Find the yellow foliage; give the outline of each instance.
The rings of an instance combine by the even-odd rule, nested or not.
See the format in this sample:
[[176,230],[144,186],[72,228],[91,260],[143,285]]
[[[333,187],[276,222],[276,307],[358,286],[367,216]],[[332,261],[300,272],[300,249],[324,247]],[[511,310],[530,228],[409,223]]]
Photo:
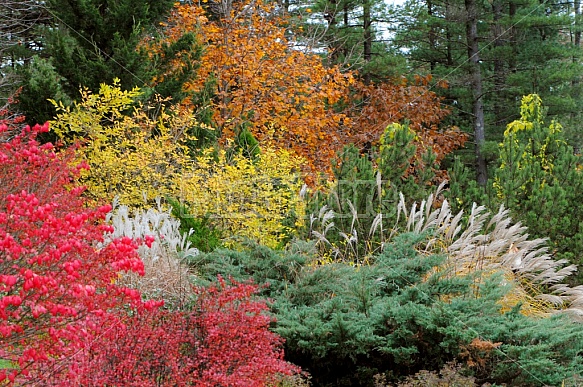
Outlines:
[[[190,139],[185,133],[188,127],[199,124],[192,116],[162,109],[153,120],[141,106],[132,107],[140,93],[139,89],[122,91],[117,80],[111,86],[102,84],[98,94],[94,94],[87,90],[82,90],[82,100],[71,108],[56,104],[59,113],[51,128],[67,143],[81,142],[78,152],[79,158],[89,163],[90,169],[83,172],[81,183],[87,186],[89,196],[96,201],[109,202],[117,195],[121,203],[130,207],[143,207],[147,202],[152,203],[156,197],[167,195],[178,198],[189,206],[192,216],[210,216],[216,226],[226,231],[225,235],[245,237],[271,247],[278,247],[303,220],[306,205],[299,195],[303,180],[299,174],[303,160],[286,150],[275,150],[269,147],[260,150],[257,160],[251,160],[239,154],[230,156],[223,150],[206,149],[195,161],[190,158],[185,142]],[[296,223],[288,224],[289,219],[296,219]]]
[[[280,246],[284,241],[303,220],[305,213],[305,203],[299,195],[303,181],[299,173],[302,160],[285,150],[276,150],[270,147],[262,148],[257,160],[251,160],[239,154],[230,156],[223,150],[219,150],[218,155],[208,150],[198,157],[189,175],[183,178],[180,197],[190,208],[194,216],[210,216],[214,223],[232,235],[246,238],[273,248]],[[285,224],[290,219],[295,219],[295,224]],[[230,240],[226,244],[233,246],[236,241]]]
[[[553,174],[554,164],[554,157],[549,150],[550,146],[555,147],[566,142],[555,135],[562,131],[561,124],[553,120],[548,128],[544,128],[542,99],[536,93],[523,97],[520,109],[521,118],[508,124],[504,134],[504,141],[499,146],[502,155],[499,169],[503,170],[513,167],[518,171],[530,168],[530,166],[537,164],[549,175]],[[500,176],[496,176],[493,184],[498,198],[505,199],[503,184],[500,180]],[[542,128],[546,136],[541,140],[537,140],[534,131]],[[524,184],[519,187],[522,193],[528,195],[533,188]],[[541,180],[539,189],[543,187],[546,179]],[[532,177],[528,183],[532,183],[536,180]],[[519,156],[517,152],[521,152]]]
[[157,118],[150,118],[145,110],[134,102],[141,94],[138,88],[128,91],[121,90],[119,80],[115,80],[112,86],[102,84],[98,93],[94,94],[86,89],[81,91],[82,97],[80,102],[69,108],[54,102],[58,113],[55,121],[51,122],[51,127],[60,138],[67,143],[80,142],[81,146],[78,150],[78,157],[89,164],[90,169],[82,174],[81,181],[87,188],[88,195],[96,201],[109,202],[117,195],[120,199],[120,203],[133,207],[143,206],[147,202],[151,202],[158,196],[175,193],[181,181],[181,174],[189,168],[189,160],[185,142],[188,138],[184,131],[196,122],[192,116],[166,111],[163,107],[157,114]]
[[523,97],[521,103],[520,112],[522,121],[528,121],[542,123],[543,116],[542,107],[542,99],[536,94],[531,94]]

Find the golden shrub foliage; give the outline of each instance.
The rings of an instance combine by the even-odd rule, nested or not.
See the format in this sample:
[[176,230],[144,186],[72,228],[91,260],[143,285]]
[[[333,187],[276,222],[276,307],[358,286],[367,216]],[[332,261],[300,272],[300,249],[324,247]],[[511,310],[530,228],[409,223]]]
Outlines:
[[89,163],[90,169],[82,173],[81,183],[87,186],[87,194],[96,201],[111,202],[117,195],[121,204],[135,208],[154,203],[156,197],[169,195],[178,198],[188,206],[193,216],[211,216],[214,224],[226,231],[225,235],[248,238],[271,247],[278,247],[303,219],[305,203],[299,196],[303,181],[299,171],[304,160],[285,150],[279,150],[266,146],[259,151],[256,161],[239,154],[211,148],[206,150],[195,161],[190,157],[185,142],[189,139],[185,132],[188,127],[197,123],[193,117],[162,109],[153,120],[135,100],[141,95],[139,89],[122,91],[117,80],[111,85],[102,85],[97,95],[82,89],[82,99],[71,108],[57,104],[58,114],[51,127],[65,143],[81,142],[78,152],[79,159]]
[[119,80],[114,80],[113,86],[102,84],[98,93],[94,94],[86,89],[81,91],[81,101],[70,107],[55,103],[58,113],[51,126],[57,135],[67,143],[80,142],[81,146],[78,150],[78,156],[89,164],[90,169],[82,173],[81,181],[87,188],[88,195],[94,200],[110,202],[115,196],[119,196],[120,203],[133,207],[141,207],[147,202],[152,203],[156,197],[176,193],[179,186],[182,174],[190,168],[188,152],[185,142],[188,138],[185,132],[187,128],[195,123],[194,117],[167,111],[163,108],[152,119],[148,114],[135,100],[142,94],[138,88],[127,91],[120,89]]
[[[299,171],[303,160],[286,150],[276,150],[270,147],[264,147],[255,161],[238,154],[230,155],[223,149],[216,155],[209,149],[198,157],[190,176],[183,176],[180,199],[189,206],[194,216],[211,216],[214,223],[231,235],[247,238],[258,243],[274,248],[281,246],[285,240],[303,221],[305,213],[305,201],[299,196],[303,182]],[[226,244],[233,246],[237,241],[231,240]]]

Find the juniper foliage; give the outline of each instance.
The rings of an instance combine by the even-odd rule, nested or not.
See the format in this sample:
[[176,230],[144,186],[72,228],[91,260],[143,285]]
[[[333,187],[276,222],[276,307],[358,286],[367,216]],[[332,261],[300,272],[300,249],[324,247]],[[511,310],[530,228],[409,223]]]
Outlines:
[[373,386],[376,377],[381,373],[387,382],[394,383],[422,370],[438,371],[449,361],[464,361],[466,372],[475,377],[477,382],[513,385],[557,385],[583,371],[583,327],[562,313],[546,318],[533,318],[522,315],[520,303],[507,312],[503,310],[500,301],[511,288],[501,273],[479,278],[480,272],[452,276],[446,271],[434,270],[446,261],[445,255],[422,254],[418,251],[428,238],[427,234],[407,233],[396,237],[370,265],[355,266],[342,263],[314,266],[310,255],[270,250],[260,246],[237,252],[224,250],[195,257],[191,262],[202,277],[210,280],[218,273],[271,285],[264,288],[263,294],[273,300],[272,311],[278,320],[272,329],[286,339],[286,358],[311,374],[315,386]]

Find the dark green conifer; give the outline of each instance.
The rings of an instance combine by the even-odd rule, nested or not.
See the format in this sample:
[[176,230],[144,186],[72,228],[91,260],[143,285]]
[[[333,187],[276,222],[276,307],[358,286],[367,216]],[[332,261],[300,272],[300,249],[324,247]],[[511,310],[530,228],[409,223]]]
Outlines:
[[[136,48],[145,33],[153,33],[154,24],[163,18],[173,4],[172,0],[122,0],[118,1],[96,0],[80,0],[76,1],[56,0],[48,0],[45,6],[51,18],[51,26],[37,32],[40,44],[36,55],[49,60],[53,70],[53,79],[58,81],[60,90],[71,99],[75,99],[78,95],[81,85],[95,91],[101,83],[111,83],[114,78],[120,78],[123,89],[131,89],[135,86],[143,87],[149,85],[148,62],[147,53]],[[43,75],[35,68],[29,68],[29,62],[23,64],[21,73],[24,79],[24,89],[29,89],[21,96],[22,107],[30,122],[43,122],[52,118],[53,110],[45,95],[50,92],[52,99],[62,99],[61,91],[48,90],[44,93],[35,94],[34,81]],[[38,106],[37,110],[29,110],[34,106]]]

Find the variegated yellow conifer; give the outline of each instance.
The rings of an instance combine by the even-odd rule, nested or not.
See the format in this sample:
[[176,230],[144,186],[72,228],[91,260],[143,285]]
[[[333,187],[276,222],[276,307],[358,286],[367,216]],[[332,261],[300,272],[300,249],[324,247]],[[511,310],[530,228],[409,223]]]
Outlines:
[[[557,122],[545,123],[545,108],[539,95],[533,94],[523,97],[520,112],[520,119],[509,123],[504,134],[504,139],[500,146],[500,165],[494,172],[494,191],[499,202],[509,209],[511,215],[527,226],[530,234],[536,237],[549,239],[548,246],[559,257],[579,266],[582,262],[580,251],[583,238],[583,210],[581,206],[583,199],[583,175],[581,168],[583,157],[568,144],[561,125]],[[583,277],[579,271],[576,278],[572,278],[573,283],[580,283]]]

